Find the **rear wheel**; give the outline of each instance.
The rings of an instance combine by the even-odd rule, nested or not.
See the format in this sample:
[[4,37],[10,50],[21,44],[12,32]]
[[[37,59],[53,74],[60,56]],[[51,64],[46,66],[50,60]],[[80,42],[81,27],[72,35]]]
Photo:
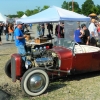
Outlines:
[[5,72],[8,77],[11,78],[11,59],[9,59],[6,64],[5,67]]
[[24,93],[25,93],[31,96],[37,96],[41,94],[47,89],[49,82],[49,78],[46,72],[43,70],[39,68],[32,68],[27,71],[25,73],[22,78],[21,83],[21,87]]

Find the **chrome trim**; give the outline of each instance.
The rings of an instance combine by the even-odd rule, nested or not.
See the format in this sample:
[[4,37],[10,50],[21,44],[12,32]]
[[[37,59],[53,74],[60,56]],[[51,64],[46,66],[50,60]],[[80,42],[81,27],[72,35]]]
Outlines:
[[29,79],[27,83],[28,89],[33,92],[38,92],[42,90],[45,86],[46,83],[44,75],[40,74],[36,73],[38,74],[33,74]]

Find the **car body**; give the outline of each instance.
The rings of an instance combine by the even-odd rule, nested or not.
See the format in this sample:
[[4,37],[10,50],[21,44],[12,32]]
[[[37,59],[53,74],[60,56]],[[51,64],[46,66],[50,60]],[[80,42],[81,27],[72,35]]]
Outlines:
[[[49,84],[49,80],[52,78],[65,76],[75,74],[84,73],[89,72],[96,71],[100,70],[100,48],[98,47],[91,46],[87,45],[80,45],[77,43],[73,41],[69,41],[65,39],[57,39],[59,40],[55,42],[53,48],[47,50],[44,48],[40,49],[34,48],[31,50],[31,53],[25,55],[27,59],[24,61],[22,60],[22,56],[19,54],[12,54],[11,59],[6,63],[5,70],[6,74],[11,78],[13,82],[16,82],[16,80],[20,80],[22,89],[25,93],[31,96],[36,96],[42,94],[47,88]],[[9,70],[10,69],[12,70]]]

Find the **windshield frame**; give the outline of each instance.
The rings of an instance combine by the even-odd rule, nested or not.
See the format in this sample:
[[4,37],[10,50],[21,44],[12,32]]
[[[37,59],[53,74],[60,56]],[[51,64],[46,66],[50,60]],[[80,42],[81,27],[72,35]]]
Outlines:
[[54,46],[62,46],[73,51],[74,51],[74,49],[76,42],[74,40],[70,40],[65,38],[58,38],[54,44]]

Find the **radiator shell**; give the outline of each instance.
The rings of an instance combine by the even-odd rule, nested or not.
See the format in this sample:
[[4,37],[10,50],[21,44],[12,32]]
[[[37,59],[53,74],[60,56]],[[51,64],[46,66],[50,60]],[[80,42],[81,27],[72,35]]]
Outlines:
[[22,75],[22,59],[20,54],[12,54],[11,59],[11,73],[12,81],[15,82],[17,77],[21,77]]

